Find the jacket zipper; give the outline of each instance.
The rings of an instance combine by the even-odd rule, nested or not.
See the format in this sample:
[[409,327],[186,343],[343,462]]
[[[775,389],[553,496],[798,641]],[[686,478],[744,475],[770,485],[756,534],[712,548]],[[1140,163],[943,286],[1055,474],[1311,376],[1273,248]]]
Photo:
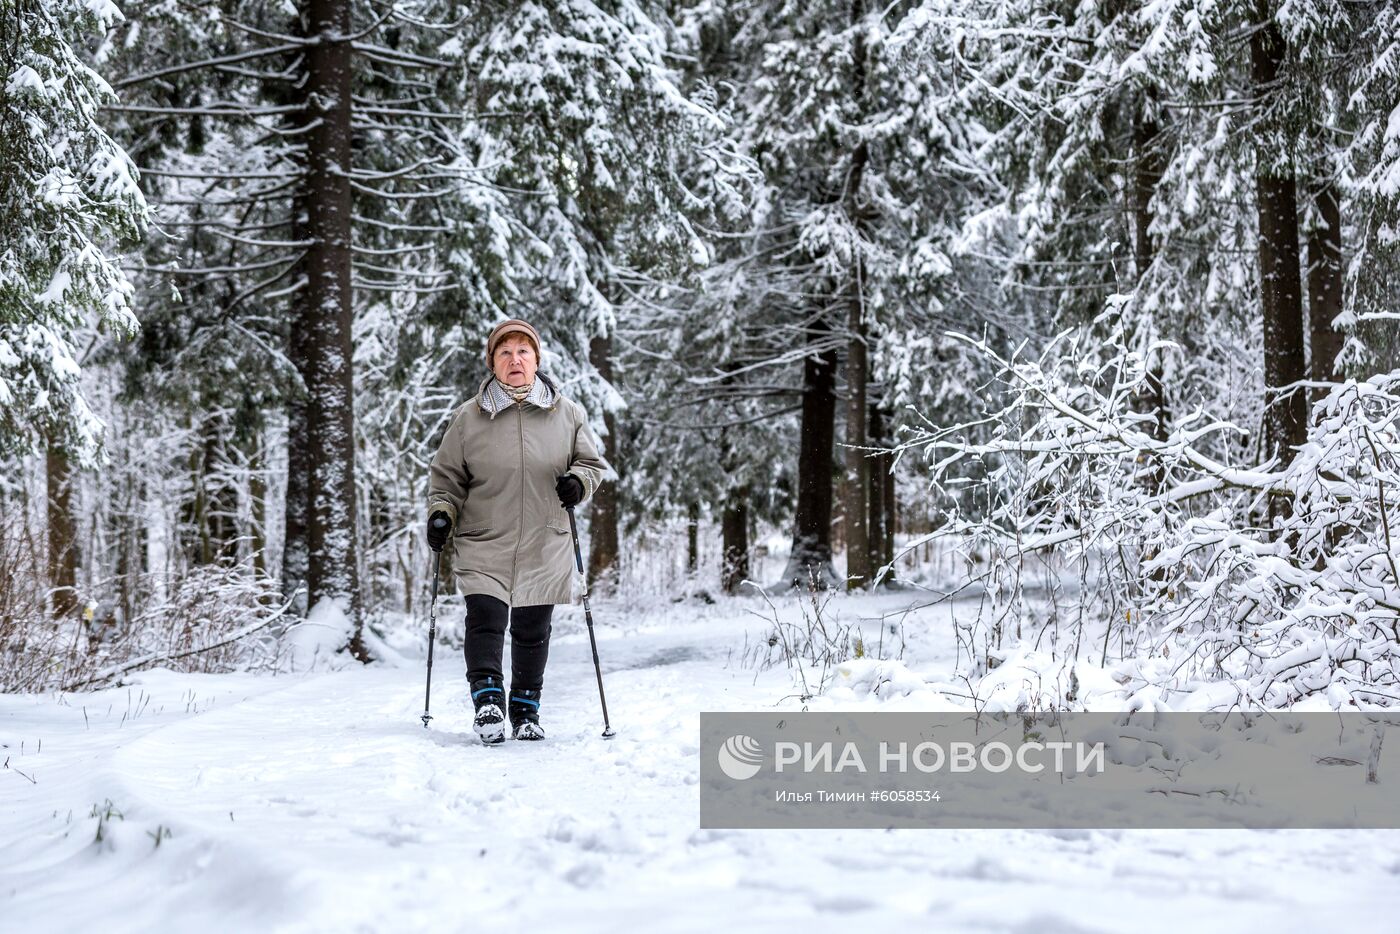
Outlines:
[[519,431],[519,445],[521,488],[520,497],[520,515],[516,546],[513,555],[510,598],[510,605],[514,607],[518,566],[518,555],[524,533],[525,501],[526,490],[525,463],[523,444],[523,406],[518,403],[514,405],[517,413],[517,420]]

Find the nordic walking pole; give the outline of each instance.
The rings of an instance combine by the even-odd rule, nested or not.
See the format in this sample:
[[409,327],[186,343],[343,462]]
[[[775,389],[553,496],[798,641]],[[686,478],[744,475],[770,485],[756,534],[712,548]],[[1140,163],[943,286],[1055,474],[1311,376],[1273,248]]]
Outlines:
[[[432,597],[430,607],[430,631],[428,643],[427,670],[427,683],[425,689],[425,702],[424,713],[421,718],[425,729],[427,729],[432,718],[429,712],[430,703],[431,677],[435,636],[435,608],[441,564],[442,550],[438,550],[435,557],[433,567]],[[436,514],[433,521],[438,521]],[[447,523],[445,517],[442,522]]]
[[616,735],[609,724],[600,666],[588,597],[588,583],[582,560],[574,508],[570,506],[567,510],[569,516],[577,567],[581,575],[584,575],[584,588],[583,599],[588,632],[604,721],[605,728],[602,734],[602,738],[612,738]]

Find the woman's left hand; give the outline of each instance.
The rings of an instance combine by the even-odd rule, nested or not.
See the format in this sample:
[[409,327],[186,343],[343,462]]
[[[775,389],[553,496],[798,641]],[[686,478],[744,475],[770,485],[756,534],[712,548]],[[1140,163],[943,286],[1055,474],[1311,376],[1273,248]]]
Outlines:
[[562,506],[567,509],[576,505],[583,499],[584,489],[582,482],[572,474],[565,474],[557,478],[556,491]]

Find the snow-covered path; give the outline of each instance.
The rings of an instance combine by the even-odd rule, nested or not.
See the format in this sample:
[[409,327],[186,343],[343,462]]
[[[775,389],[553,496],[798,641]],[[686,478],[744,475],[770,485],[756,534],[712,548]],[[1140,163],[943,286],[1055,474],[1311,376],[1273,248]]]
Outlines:
[[[327,931],[579,930],[849,929],[854,924],[987,931],[1312,930],[1342,924],[1376,924],[1400,911],[1400,832],[707,831],[698,829],[698,712],[796,705],[782,668],[759,673],[736,664],[746,631],[759,632],[759,621],[732,601],[715,607],[667,608],[600,626],[599,649],[617,738],[604,741],[588,647],[576,607],[558,616],[542,711],[550,740],[482,748],[471,734],[459,655],[440,652],[435,671],[433,730],[421,728],[422,667],[410,665],[272,678],[145,673],[134,688],[65,697],[0,698],[0,931],[246,930]],[[947,663],[942,616],[906,625],[930,635],[910,648],[924,669]],[[872,616],[910,597],[843,599],[839,612]],[[620,608],[595,607],[600,622],[624,616]]]

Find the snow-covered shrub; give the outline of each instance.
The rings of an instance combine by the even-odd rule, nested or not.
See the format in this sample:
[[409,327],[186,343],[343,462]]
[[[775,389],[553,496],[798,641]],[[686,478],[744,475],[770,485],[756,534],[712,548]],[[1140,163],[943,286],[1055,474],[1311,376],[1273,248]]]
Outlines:
[[8,583],[0,588],[0,693],[96,688],[129,672],[155,665],[181,671],[209,672],[272,668],[281,653],[279,624],[285,620],[287,604],[279,600],[277,583],[264,575],[250,575],[246,566],[224,563],[195,567],[173,580],[140,582],[143,593],[166,594],[140,607],[129,620],[115,619],[107,633],[99,635],[98,628],[71,617],[51,620],[42,600],[28,600]]
[[[1307,440],[1287,467],[1230,463],[1244,428],[1194,411],[1174,420],[1162,439],[1132,402],[1146,379],[1143,353],[1130,346],[1118,307],[1113,306],[1090,328],[1060,335],[1035,359],[999,355],[985,343],[965,339],[1000,370],[986,411],[969,423],[915,432],[900,448],[923,450],[933,465],[935,481],[965,481],[969,461],[978,467],[976,498],[985,510],[976,516],[952,514],[937,534],[993,548],[994,558],[974,580],[986,593],[968,637],[976,644],[974,674],[986,674],[1019,643],[1031,643],[1062,660],[1114,668],[1129,695],[1152,687],[1156,706],[1169,707],[1208,682],[1233,682],[1232,703],[1282,708],[1316,696],[1329,705],[1389,706],[1400,702],[1400,545],[1394,532],[1400,448],[1400,370],[1336,385],[1313,408]],[[1051,568],[1063,585],[1037,593],[1036,571]],[[968,441],[972,426],[996,425],[990,440]],[[1067,690],[1055,702],[1074,704]]]
[[43,578],[44,565],[38,549],[39,540],[27,530],[22,521],[8,519],[0,525],[0,692],[10,689],[36,656],[46,654],[45,645],[55,640],[54,627],[47,624],[47,585]]
[[741,656],[743,664],[763,670],[781,663],[795,673],[794,684],[800,688],[802,702],[823,693],[841,665],[853,659],[899,659],[903,657],[905,645],[902,622],[888,624],[881,618],[875,632],[868,632],[859,625],[841,621],[839,612],[829,607],[837,590],[823,585],[809,568],[809,581],[804,589],[789,594],[789,588],[780,585],[775,590],[781,600],[792,600],[800,620],[793,619],[776,606],[766,590],[746,581],[763,599],[768,609],[768,615],[749,609],[769,625],[756,643],[746,644]]

